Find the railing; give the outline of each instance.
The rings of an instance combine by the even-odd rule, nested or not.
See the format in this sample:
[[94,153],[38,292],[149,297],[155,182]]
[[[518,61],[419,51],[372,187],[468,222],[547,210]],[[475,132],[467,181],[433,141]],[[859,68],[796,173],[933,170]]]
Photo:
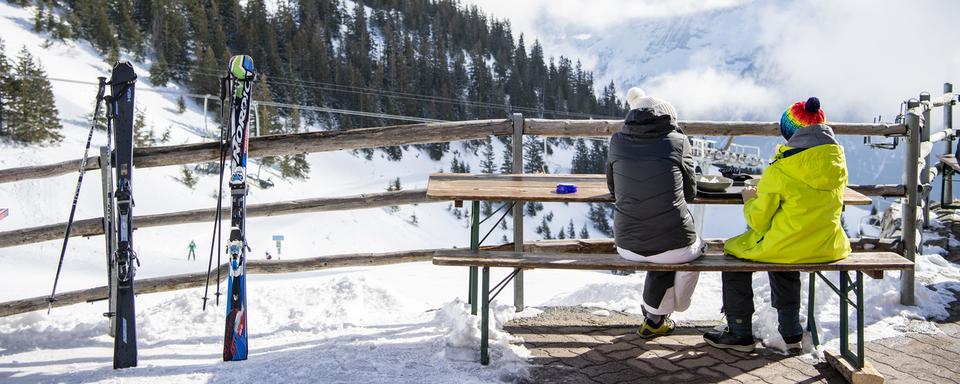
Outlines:
[[[512,136],[513,172],[523,172],[522,139],[524,135],[560,137],[607,137],[622,127],[622,120],[561,120],[525,119],[519,114],[513,114],[510,119],[430,123],[360,129],[332,132],[314,132],[254,137],[249,142],[251,158],[352,149],[375,148],[400,145],[445,142],[488,138],[492,136]],[[248,214],[259,216],[364,208],[425,202],[425,193],[421,190],[336,198],[314,199],[253,205],[248,210]],[[141,168],[208,162],[219,158],[219,142],[136,149],[134,155],[134,167]],[[919,154],[919,111],[915,105],[907,115],[906,124],[870,123],[830,123],[837,135],[888,136],[908,136],[908,153]],[[780,136],[779,124],[775,122],[680,121],[680,125],[689,136]],[[74,172],[81,162],[77,159],[53,164],[13,168],[0,170],[0,184],[57,176]],[[0,247],[52,240],[62,236],[64,223],[23,229],[0,233]],[[214,208],[137,217],[133,222],[139,227],[166,225],[200,221],[214,218]],[[913,165],[913,177],[907,177],[907,185],[855,186],[862,193],[873,196],[907,196],[908,200],[917,201],[917,166]],[[513,248],[523,249],[523,202],[515,204]],[[77,234],[87,236],[104,234],[101,218],[78,221],[75,225]],[[518,274],[515,284],[515,308],[523,310],[523,276]],[[104,167],[99,155],[88,159],[88,170]],[[391,262],[419,261],[422,255],[417,252],[416,257],[394,257]],[[330,266],[320,263],[307,263],[301,270]],[[906,246],[903,251],[912,260],[917,248]],[[60,297],[86,297],[75,292],[62,293]],[[908,156],[908,163],[916,164],[920,156]],[[915,232],[904,230],[903,244],[913,244],[913,239],[908,242],[905,234]],[[336,265],[347,266],[353,259],[348,257]],[[0,315],[11,312],[1,310],[10,303],[0,303]],[[177,283],[172,287],[189,287],[194,285]],[[358,265],[371,265],[367,257]],[[166,277],[173,280],[184,278],[180,276]]]
[[[930,196],[933,181],[942,171],[941,208],[960,208],[953,204],[952,184],[954,171],[946,163],[938,167],[931,167],[933,147],[936,142],[945,141],[944,155],[949,156],[954,152],[953,143],[957,133],[953,129],[953,107],[958,101],[958,95],[953,92],[952,83],[944,83],[942,96],[933,97],[927,92],[921,93],[918,99],[907,100],[907,110],[904,121],[908,127],[909,136],[906,160],[906,182],[908,191],[915,192],[908,195],[902,209],[902,223],[905,252],[904,256],[913,261],[921,242],[917,228],[919,222],[925,228],[929,228],[930,220]],[[905,305],[915,305],[913,286],[915,281],[913,271],[904,271],[901,283],[901,303]],[[931,112],[933,108],[943,108],[942,130],[932,134]]]

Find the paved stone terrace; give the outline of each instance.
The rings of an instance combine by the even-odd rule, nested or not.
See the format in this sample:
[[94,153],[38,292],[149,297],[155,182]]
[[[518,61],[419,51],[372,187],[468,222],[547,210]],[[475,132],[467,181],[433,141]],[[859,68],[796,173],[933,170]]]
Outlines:
[[[636,316],[613,312],[607,317],[594,316],[591,309],[577,307],[544,308],[544,313],[534,318],[515,319],[504,327],[509,333],[523,338],[525,346],[531,351],[534,365],[528,383],[660,383],[845,383],[844,379],[825,362],[816,362],[810,356],[788,357],[760,347],[753,353],[728,352],[708,346],[702,341],[702,334],[717,324],[705,323],[681,323],[673,335],[646,341],[635,334],[639,320]],[[903,337],[879,340],[866,344],[868,360],[885,376],[888,383],[960,383],[960,300],[951,307],[952,317],[937,325],[941,332],[929,334],[910,333]]]

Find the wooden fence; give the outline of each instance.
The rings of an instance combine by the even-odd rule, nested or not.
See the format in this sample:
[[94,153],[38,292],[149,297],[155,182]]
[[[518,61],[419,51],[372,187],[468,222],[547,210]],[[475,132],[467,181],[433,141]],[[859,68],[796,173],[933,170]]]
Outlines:
[[[250,139],[250,157],[263,157],[305,153],[456,141],[513,135],[514,139],[527,135],[562,137],[607,137],[621,128],[622,120],[560,120],[526,119],[515,113],[511,119],[413,124],[332,132],[315,132],[255,137]],[[425,190],[413,190],[336,198],[321,198],[252,205],[247,208],[251,217],[299,213],[368,208],[426,202]],[[248,261],[249,273],[284,273],[346,266],[377,265],[428,260],[434,249],[384,254],[341,255],[278,261]],[[135,149],[134,164],[136,168],[143,168],[207,162],[217,160],[220,152],[219,142]],[[686,134],[693,136],[780,136],[779,127],[776,122],[739,122],[681,121],[680,125]],[[13,168],[0,170],[0,184],[51,177],[75,172],[81,163],[79,159],[52,164]],[[907,136],[910,143],[915,144],[910,128],[911,119],[906,119],[907,124],[830,123],[837,135],[890,136]],[[64,232],[65,223],[0,233],[0,247],[18,245],[61,238]],[[137,228],[205,221],[214,218],[215,208],[135,217],[134,224]],[[199,286],[204,273],[136,280],[138,293],[160,292]],[[902,185],[856,186],[859,192],[872,196],[916,196],[916,184]],[[99,287],[86,290],[63,293],[57,296],[54,306],[106,299],[106,287]],[[45,296],[0,304],[0,317],[45,308],[48,304]],[[79,236],[103,235],[102,219],[96,218],[75,222],[73,232]],[[518,309],[522,309],[522,276],[515,280],[515,300]],[[101,168],[99,156],[88,158],[87,170]],[[522,166],[522,154],[517,146],[514,150],[514,167]],[[522,221],[515,222],[515,238],[522,240]],[[603,247],[612,246],[608,239],[606,244],[596,243]],[[520,244],[498,246],[520,248]],[[228,209],[224,209],[224,217],[229,217]],[[514,208],[521,213],[521,203]]]

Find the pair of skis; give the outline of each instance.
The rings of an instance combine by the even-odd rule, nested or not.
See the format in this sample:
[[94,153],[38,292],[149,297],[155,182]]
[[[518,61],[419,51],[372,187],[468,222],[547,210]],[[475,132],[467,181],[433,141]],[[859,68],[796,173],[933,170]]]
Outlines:
[[[108,140],[106,154],[112,153],[113,159],[100,159],[109,162],[115,167],[116,190],[111,193],[107,206],[113,207],[104,219],[104,232],[112,235],[108,241],[110,309],[105,315],[111,319],[114,342],[114,369],[137,366],[137,352],[134,280],[139,261],[133,249],[133,200],[132,177],[133,163],[135,87],[137,76],[130,62],[119,62],[114,66],[109,82],[100,77],[94,117],[86,143],[52,291],[48,301],[52,307],[75,214],[93,134],[101,104],[106,101]],[[223,354],[224,361],[246,360],[248,353],[246,319],[246,253],[248,249],[245,237],[246,174],[251,96],[254,81],[256,77],[252,59],[247,55],[233,57],[221,91],[221,106],[225,98],[227,85],[232,91],[230,122],[227,134],[222,136],[221,151],[220,194],[222,190],[226,141],[231,145],[231,164],[230,185],[232,212],[228,251],[229,257],[227,314]],[[220,225],[220,195],[214,232]],[[106,84],[111,87],[111,96],[104,96]],[[117,148],[111,151],[111,135]],[[208,298],[204,293],[204,307]],[[211,272],[208,266],[208,283]],[[115,250],[112,244],[116,238]]]
[[[227,76],[221,79],[221,107],[226,106],[225,99],[230,96],[230,116],[226,131],[221,128],[220,186],[212,239],[210,259],[208,263],[207,286],[209,286],[213,256],[216,249],[220,249],[221,207],[223,188],[223,180],[226,157],[226,148],[230,146],[230,177],[229,182],[231,201],[230,231],[227,249],[228,261],[226,321],[223,354],[223,361],[233,361],[246,360],[248,353],[246,287],[246,253],[249,248],[246,241],[245,230],[247,183],[247,167],[249,132],[249,123],[251,112],[251,94],[256,76],[252,58],[245,55],[231,57]],[[216,298],[219,305],[219,267],[218,270]],[[208,298],[206,291],[203,298],[205,309]],[[217,266],[220,265],[219,252]]]
[[[107,154],[113,154],[116,173],[116,189],[109,198],[115,200],[117,208],[115,218],[112,209],[104,221],[104,232],[111,235],[116,231],[116,250],[108,243],[107,251],[110,261],[109,265],[111,303],[110,312],[104,314],[112,319],[114,339],[114,358],[113,365],[115,369],[137,366],[137,349],[135,319],[134,288],[135,262],[139,265],[132,243],[133,224],[132,219],[132,166],[135,87],[137,76],[130,62],[119,62],[114,66],[109,83],[104,77],[99,78],[99,85],[93,123],[90,129],[80,167],[79,175],[59,260],[52,292],[47,301],[52,306],[71,231],[94,129],[101,105],[105,101],[107,110]],[[106,84],[111,87],[111,96],[104,96]],[[110,151],[111,138],[116,145],[116,151]],[[108,204],[113,207],[113,200]],[[100,159],[107,162],[111,159]]]

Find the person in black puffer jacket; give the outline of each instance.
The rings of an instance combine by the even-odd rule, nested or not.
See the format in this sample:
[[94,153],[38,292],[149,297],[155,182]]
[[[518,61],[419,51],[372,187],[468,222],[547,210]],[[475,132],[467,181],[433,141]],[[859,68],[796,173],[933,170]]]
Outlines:
[[[693,218],[686,205],[696,197],[695,167],[688,139],[679,127],[675,110],[671,104],[659,98],[648,96],[640,88],[631,88],[626,96],[631,109],[626,116],[623,128],[611,137],[606,168],[608,188],[616,200],[614,232],[618,254],[632,261],[671,264],[686,263],[699,257],[702,252],[703,243],[695,231]],[[688,309],[699,276],[698,272],[665,272],[651,271],[646,274],[643,293],[644,320],[638,332],[642,337],[650,338],[671,333],[676,325],[668,316],[673,312]]]

